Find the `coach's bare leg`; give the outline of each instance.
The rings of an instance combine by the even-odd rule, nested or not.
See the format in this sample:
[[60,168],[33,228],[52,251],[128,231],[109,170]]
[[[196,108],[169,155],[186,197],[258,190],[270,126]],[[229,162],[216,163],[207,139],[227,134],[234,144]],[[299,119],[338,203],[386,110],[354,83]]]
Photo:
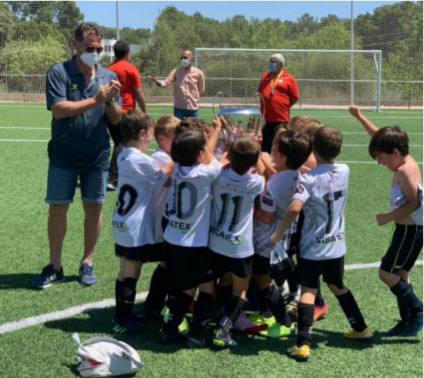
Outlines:
[[98,204],[88,203],[82,200],[85,215],[84,222],[84,253],[82,258],[81,263],[87,263],[92,266],[93,255],[98,238],[101,229],[102,223],[102,204]]
[[50,262],[54,267],[58,271],[61,267],[61,256],[63,243],[66,232],[67,226],[67,212],[69,208],[69,204],[49,204],[48,226],[47,224],[50,254]]

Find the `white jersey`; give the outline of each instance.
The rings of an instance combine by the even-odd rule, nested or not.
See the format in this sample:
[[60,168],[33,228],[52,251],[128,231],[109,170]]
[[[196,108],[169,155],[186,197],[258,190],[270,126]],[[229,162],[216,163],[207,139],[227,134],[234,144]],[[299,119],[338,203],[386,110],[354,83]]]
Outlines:
[[167,177],[159,168],[153,159],[134,148],[124,148],[118,157],[117,161],[119,176],[118,174],[117,202],[112,219],[113,235],[115,243],[124,247],[136,247],[155,243],[154,237],[155,229],[155,203],[154,199],[155,195],[155,188],[160,187],[166,182]]
[[215,252],[233,258],[243,258],[253,255],[253,206],[254,198],[264,190],[265,183],[263,178],[257,174],[249,174],[239,175],[231,169],[223,169],[219,177],[212,184],[213,203],[211,223],[209,238],[209,248]]
[[[167,186],[155,187],[155,214],[155,243],[163,242],[162,220],[165,208],[167,198],[168,188]],[[151,156],[158,166],[160,168],[168,163],[172,162],[171,157],[162,149],[159,146]]]
[[[300,175],[299,171],[295,170],[284,170],[276,173],[267,181],[265,192],[261,195],[260,202],[260,208],[265,211],[271,213],[275,213],[274,221],[271,225],[267,225],[257,218],[254,222],[254,235],[255,253],[263,257],[270,257],[270,253],[272,248],[270,242],[270,236],[276,229],[291,201],[297,187]],[[290,245],[290,237],[296,230],[295,224],[287,229],[282,237],[279,249],[287,253]]]
[[348,188],[349,170],[348,166],[344,164],[319,164],[317,167],[302,175],[300,181],[293,198],[301,200],[304,204],[303,208],[304,216],[304,223],[301,231],[300,246],[300,257],[311,260],[323,260],[339,258],[344,255],[346,250],[345,241],[345,227],[344,214]]
[[208,245],[208,239],[210,223],[211,203],[211,184],[218,176],[221,170],[221,164],[215,159],[208,164],[199,164],[188,167],[176,164],[172,175],[171,185],[169,189],[165,211],[165,216],[169,220],[164,235],[164,239],[168,242],[175,245],[193,247],[204,247]]

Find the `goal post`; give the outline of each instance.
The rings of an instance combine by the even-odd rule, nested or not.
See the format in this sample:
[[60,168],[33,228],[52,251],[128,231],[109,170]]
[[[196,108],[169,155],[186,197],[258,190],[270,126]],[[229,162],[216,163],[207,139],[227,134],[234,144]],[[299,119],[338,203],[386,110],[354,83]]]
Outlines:
[[320,50],[298,49],[251,49],[229,48],[194,48],[194,64],[204,72],[206,81],[206,92],[203,102],[213,102],[213,98],[217,93],[222,92],[221,102],[231,104],[250,104],[255,96],[260,77],[267,70],[270,56],[275,53],[281,53],[285,59],[285,68],[297,81],[301,97],[295,107],[328,108],[335,108],[346,107],[353,103],[379,111],[380,105],[381,70],[382,54],[381,50]]

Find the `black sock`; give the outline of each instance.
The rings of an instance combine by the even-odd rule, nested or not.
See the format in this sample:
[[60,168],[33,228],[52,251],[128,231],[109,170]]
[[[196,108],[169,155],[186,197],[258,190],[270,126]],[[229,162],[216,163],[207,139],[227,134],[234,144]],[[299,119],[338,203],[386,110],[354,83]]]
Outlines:
[[223,315],[220,320],[220,326],[224,328],[228,331],[232,328],[237,319],[241,313],[246,302],[245,300],[237,296],[233,295],[228,302]]
[[315,301],[314,305],[319,307],[323,307],[325,303],[324,299],[323,298],[321,293],[320,282],[318,282],[317,295],[316,293]]
[[125,278],[122,283],[120,292],[119,293],[119,297],[116,316],[117,316],[116,322],[121,326],[123,326],[127,323],[132,312],[135,300],[137,279],[133,278]]
[[167,304],[169,309],[169,315],[168,320],[164,328],[165,332],[169,334],[176,334],[178,331],[178,327],[181,323],[183,321],[184,317],[187,312],[192,300],[192,297],[183,292],[179,291],[174,291],[170,293],[169,292]]
[[152,275],[150,283],[149,292],[144,305],[147,310],[152,311],[160,311],[164,306],[166,296],[168,292],[168,272],[167,268],[160,265],[158,265]]
[[218,284],[216,287],[216,306],[218,310],[219,317],[223,314],[225,305],[228,303],[231,298],[232,292],[232,287],[231,285],[227,286],[222,286]]
[[115,284],[115,319],[117,318],[118,308],[118,304],[120,300],[119,294],[120,294],[121,289],[123,281],[116,279]]
[[212,309],[214,303],[212,294],[207,293],[203,292],[200,292],[195,303],[192,319],[190,325],[190,334],[195,337],[200,336],[201,332],[209,320]]
[[397,297],[400,314],[404,316],[410,316],[410,314],[415,314],[423,311],[423,307],[422,303],[416,296],[411,285],[407,283],[402,279],[400,279],[397,284],[390,288],[393,294]]
[[312,330],[314,310],[314,305],[299,302],[298,307],[298,323],[297,344],[298,348],[303,345],[311,346]]
[[247,298],[248,306],[249,310],[254,311],[260,311],[260,308],[258,294],[259,290],[257,285],[255,279],[252,278],[249,282],[249,286],[246,294]]
[[284,301],[279,291],[274,287],[276,286],[272,285],[267,288],[261,290],[260,295],[261,297],[265,298],[266,302],[272,313],[275,317],[277,322],[288,327],[291,325],[291,322],[286,309]]
[[355,299],[352,293],[349,290],[347,293],[336,297],[351,326],[354,330],[359,332],[363,331],[366,327],[366,325],[363,317]]

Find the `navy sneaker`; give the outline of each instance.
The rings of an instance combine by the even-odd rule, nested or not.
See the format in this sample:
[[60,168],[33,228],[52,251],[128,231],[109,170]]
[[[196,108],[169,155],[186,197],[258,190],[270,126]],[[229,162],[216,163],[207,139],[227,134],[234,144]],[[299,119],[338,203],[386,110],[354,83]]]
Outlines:
[[113,330],[114,334],[135,334],[143,332],[145,329],[145,327],[143,323],[132,321],[134,320],[129,320],[126,324],[121,326],[118,323],[114,323]]
[[404,336],[408,323],[404,320],[400,320],[395,326],[383,334],[384,336],[389,337],[397,337]]
[[414,336],[416,335],[422,330],[423,326],[423,313],[421,312],[417,314],[416,314],[408,321],[403,334],[405,336]]
[[64,281],[64,275],[62,266],[59,270],[55,270],[53,264],[49,264],[43,268],[40,276],[35,279],[32,283],[32,287],[35,288],[42,289],[50,287],[53,283],[59,283]]
[[83,263],[80,265],[79,272],[79,281],[82,286],[91,286],[95,285],[97,281],[94,273],[94,269],[93,266],[92,266],[87,263]]

